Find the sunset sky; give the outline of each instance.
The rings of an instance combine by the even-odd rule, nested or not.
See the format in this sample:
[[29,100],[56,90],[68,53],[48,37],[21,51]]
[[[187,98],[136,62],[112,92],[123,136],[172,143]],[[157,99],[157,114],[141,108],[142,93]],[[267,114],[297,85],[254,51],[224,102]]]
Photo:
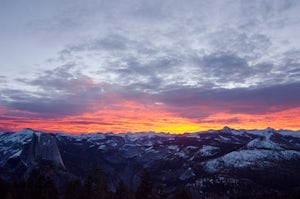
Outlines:
[[238,129],[242,128],[247,129],[272,127],[276,129],[300,129],[300,1],[294,0],[169,0],[55,0],[48,1],[32,0],[20,0],[16,1],[0,0],[0,131],[17,131],[27,127],[43,131],[76,133],[91,132],[132,132],[149,131],[177,133],[192,132],[210,129],[218,129],[228,126]]

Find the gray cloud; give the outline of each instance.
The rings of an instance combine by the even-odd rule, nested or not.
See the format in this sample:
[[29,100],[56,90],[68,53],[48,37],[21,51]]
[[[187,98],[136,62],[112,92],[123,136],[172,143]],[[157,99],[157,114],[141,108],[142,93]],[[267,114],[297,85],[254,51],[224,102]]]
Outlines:
[[22,80],[25,84],[36,86],[40,90],[35,92],[29,92],[20,90],[6,89],[1,89],[1,104],[18,110],[28,111],[32,113],[37,113],[39,117],[43,115],[46,117],[63,117],[69,115],[79,114],[97,110],[102,110],[102,107],[125,100],[132,100],[141,103],[152,104],[159,102],[164,103],[162,107],[181,116],[191,118],[203,119],[213,113],[221,111],[231,113],[264,114],[283,110],[300,106],[300,96],[300,82],[285,84],[275,85],[263,87],[259,86],[255,87],[226,89],[227,88],[212,88],[214,85],[203,87],[184,86],[176,85],[170,86],[159,89],[155,94],[146,90],[155,90],[163,84],[160,79],[153,79],[145,83],[134,83],[124,86],[96,83],[91,81],[90,77],[83,75],[77,71],[72,71],[74,65],[66,65],[57,68],[51,71],[47,71],[39,77],[32,81]]
[[240,119],[236,117],[232,117],[234,118],[226,119],[218,119],[212,120],[208,119],[202,120],[203,122],[212,123],[217,123],[221,124],[220,123],[225,125],[232,124],[236,124],[240,123]]
[[0,83],[6,83],[7,81],[7,80],[6,76],[0,75]]
[[[11,70],[12,57],[3,56],[4,63],[0,63],[4,76],[0,76],[1,92],[0,105],[53,117],[84,113],[88,111],[101,110],[102,105],[129,99],[144,103],[163,102],[165,108],[186,117],[195,118],[204,118],[210,114],[220,111],[236,113],[267,113],[288,108],[299,107],[300,48],[299,29],[300,18],[298,14],[300,5],[298,1],[240,1],[236,2],[228,0],[221,1],[195,0],[138,1],[132,0],[120,1],[90,1],[60,2],[48,2],[44,5],[34,4],[31,8],[38,17],[32,17],[24,12],[9,12],[17,14],[9,23],[23,30],[3,28],[4,32],[0,38],[15,45],[2,45],[0,52],[11,52],[21,49],[13,58],[23,64],[17,64]],[[36,64],[36,60],[46,54],[51,61]],[[27,53],[31,54],[32,59],[27,58]],[[90,106],[96,102],[98,106]],[[30,73],[28,77],[24,72]],[[36,74],[38,68],[40,73]]]
[[248,64],[245,60],[233,54],[223,53],[215,53],[209,55],[202,58],[199,64],[200,64],[201,72],[204,72],[205,75],[209,77],[215,77],[217,78],[216,82],[244,82],[245,78],[254,73],[255,72]]
[[266,35],[260,34],[254,34],[232,30],[221,30],[223,31],[216,32],[211,35],[211,44],[216,50],[221,49],[224,51],[229,51],[245,58],[248,60],[252,60],[260,58],[267,52],[271,45],[271,41],[270,40]]
[[[107,37],[100,38],[78,45],[82,47],[71,47],[64,50],[71,54],[82,53],[92,51],[100,54],[99,61],[104,61],[98,65],[101,69],[96,72],[97,76],[105,74],[108,77],[114,77],[111,79],[103,79],[102,81],[111,83],[134,90],[135,89],[146,92],[155,93],[163,91],[172,88],[185,86],[198,88],[206,86],[207,89],[224,88],[234,88],[255,86],[258,87],[266,87],[278,84],[286,84],[290,82],[297,82],[299,64],[297,60],[296,52],[285,53],[279,62],[274,63],[267,61],[254,62],[234,51],[218,51],[207,53],[199,53],[195,50],[189,49],[188,54],[175,50],[160,48],[154,48],[154,44],[150,43],[145,49],[150,49],[150,54],[144,54],[139,52],[143,49],[143,44],[139,41],[133,41],[120,36],[114,36],[108,38],[106,45],[111,44],[111,47],[104,47],[101,42],[106,40]],[[115,44],[109,39],[114,38],[120,38],[115,40],[121,48],[115,48]],[[115,54],[110,52],[112,47],[119,51]],[[83,47],[85,46],[98,46],[93,48]],[[47,78],[42,78],[47,85]],[[128,50],[122,48],[125,46]],[[92,58],[98,57],[96,55]],[[167,54],[163,51],[166,50]],[[59,81],[54,82],[59,83]]]
[[134,43],[136,42],[129,40],[129,39],[118,34],[111,34],[101,38],[91,39],[90,41],[86,41],[75,45],[70,46],[62,51],[61,50],[61,55],[66,54],[73,52],[88,51],[100,51],[102,50],[107,51],[111,51],[126,50],[136,44]]
[[1,104],[12,108],[41,114],[40,117],[44,114],[45,117],[62,117],[68,115],[77,114],[92,111],[96,108],[93,104],[98,103],[99,106],[105,102],[106,102],[110,92],[109,85],[99,84],[95,83],[88,77],[82,74],[78,71],[72,71],[74,64],[59,66],[53,70],[47,70],[34,80],[22,79],[17,80],[26,84],[37,88],[35,92],[30,92],[22,90],[12,89],[2,89],[1,92],[2,99],[0,101]]
[[178,111],[182,116],[194,118],[198,118],[199,115],[205,117],[215,112],[223,111],[229,113],[263,114],[279,111],[300,106],[300,82],[288,84],[271,86],[267,87],[224,89],[189,88],[180,88],[158,94],[155,100],[162,102],[168,106],[171,110]]

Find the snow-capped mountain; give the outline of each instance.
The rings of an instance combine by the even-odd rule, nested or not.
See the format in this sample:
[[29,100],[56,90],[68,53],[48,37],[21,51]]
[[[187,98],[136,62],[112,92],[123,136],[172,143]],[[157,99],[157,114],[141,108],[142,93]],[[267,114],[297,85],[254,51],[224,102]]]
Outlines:
[[[263,130],[236,130],[225,127],[220,130],[212,130],[205,132],[178,135],[163,133],[124,133],[120,134],[104,133],[74,135],[57,133],[53,134],[37,132],[31,129],[25,129],[17,133],[10,132],[0,133],[0,178],[13,180],[27,175],[32,168],[42,168],[51,166],[52,175],[60,175],[71,178],[82,178],[96,162],[100,162],[109,178],[113,189],[115,184],[121,180],[134,190],[139,182],[139,177],[143,169],[147,169],[151,174],[153,182],[164,185],[167,191],[172,191],[179,186],[185,186],[195,194],[206,194],[214,190],[230,192],[242,191],[247,187],[247,191],[260,189],[269,190],[274,190],[300,186],[300,132],[284,130],[277,131],[270,128]],[[53,167],[57,172],[53,174]]]

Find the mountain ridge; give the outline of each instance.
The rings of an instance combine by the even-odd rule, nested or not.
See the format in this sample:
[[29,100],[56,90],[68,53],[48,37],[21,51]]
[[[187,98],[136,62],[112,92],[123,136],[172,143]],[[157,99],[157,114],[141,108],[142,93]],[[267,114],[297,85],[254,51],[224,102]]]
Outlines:
[[146,134],[144,133],[151,134],[165,134],[170,135],[168,134],[175,135],[194,134],[200,133],[204,133],[220,131],[226,131],[230,132],[235,131],[274,131],[280,133],[284,133],[286,132],[300,134],[300,129],[296,130],[284,129],[281,128],[276,130],[275,128],[269,127],[264,128],[260,129],[255,128],[253,129],[246,129],[242,128],[236,129],[226,125],[221,129],[211,129],[198,131],[192,132],[174,133],[168,132],[144,131],[130,132],[132,131],[126,132],[124,132],[116,133],[112,131],[110,132],[90,132],[72,133],[56,131],[38,130],[31,128],[27,127],[22,129],[18,131],[0,131],[0,134],[7,133],[19,133],[28,131],[28,132],[32,131],[33,132],[39,133],[58,134],[74,135],[93,134],[121,134],[119,135],[126,134]]

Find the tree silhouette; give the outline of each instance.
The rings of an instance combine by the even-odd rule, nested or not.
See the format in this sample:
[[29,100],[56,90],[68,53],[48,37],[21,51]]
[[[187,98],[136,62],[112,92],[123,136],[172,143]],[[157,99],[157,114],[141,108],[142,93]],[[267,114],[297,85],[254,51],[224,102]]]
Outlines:
[[175,194],[174,199],[191,199],[192,198],[189,193],[188,193],[186,189],[182,188],[181,188],[177,190]]
[[116,199],[123,199],[125,195],[126,196],[127,194],[127,188],[125,184],[124,185],[123,181],[120,181],[116,189],[115,196]]
[[42,193],[43,189],[43,186],[45,182],[45,179],[38,170],[34,169],[35,170],[32,170],[28,179],[26,183],[26,189],[28,198],[35,199],[41,199],[43,195]]
[[136,197],[136,199],[144,199],[152,197],[152,188],[153,190],[151,179],[149,172],[145,169],[144,169],[141,175],[140,183],[138,187],[135,195]]
[[167,199],[168,195],[166,192],[166,186],[165,182],[161,179],[159,179],[156,184],[156,194],[158,199]]
[[123,181],[120,181],[117,187],[116,188],[115,197],[113,198],[118,199],[133,199],[134,197],[134,195],[132,191],[125,185]]
[[0,179],[0,198],[5,198],[9,197],[9,184],[6,182]]
[[26,183],[26,194],[25,192],[26,197],[24,198],[37,199],[57,199],[59,198],[57,189],[54,183],[51,178],[47,177],[49,178],[44,177],[38,170],[34,169],[30,174],[30,175]]
[[99,162],[96,166],[93,177],[93,193],[94,193],[96,198],[103,197],[108,191],[108,184],[106,176],[104,172],[100,163]]
[[92,186],[93,186],[92,182],[92,178],[90,174],[88,174],[85,179],[84,181],[83,192],[83,199],[88,199],[92,198]]
[[23,179],[19,180],[21,181],[14,182],[11,186],[10,192],[11,194],[11,198],[14,199],[26,199],[27,197],[26,192],[27,194],[26,185],[27,187],[25,180]]
[[83,197],[82,193],[83,189],[81,182],[78,180],[74,180],[76,181],[72,181],[68,182],[65,192],[64,197],[64,199],[79,199],[83,198]]
[[108,184],[106,176],[101,166],[102,165],[98,163],[95,168],[90,170],[86,178],[85,178],[83,190],[84,195],[83,198],[90,199],[97,199],[108,198],[110,195],[108,191]]
[[45,182],[43,186],[42,193],[42,198],[45,199],[58,199],[59,197],[58,191],[52,179],[48,177],[45,180]]

